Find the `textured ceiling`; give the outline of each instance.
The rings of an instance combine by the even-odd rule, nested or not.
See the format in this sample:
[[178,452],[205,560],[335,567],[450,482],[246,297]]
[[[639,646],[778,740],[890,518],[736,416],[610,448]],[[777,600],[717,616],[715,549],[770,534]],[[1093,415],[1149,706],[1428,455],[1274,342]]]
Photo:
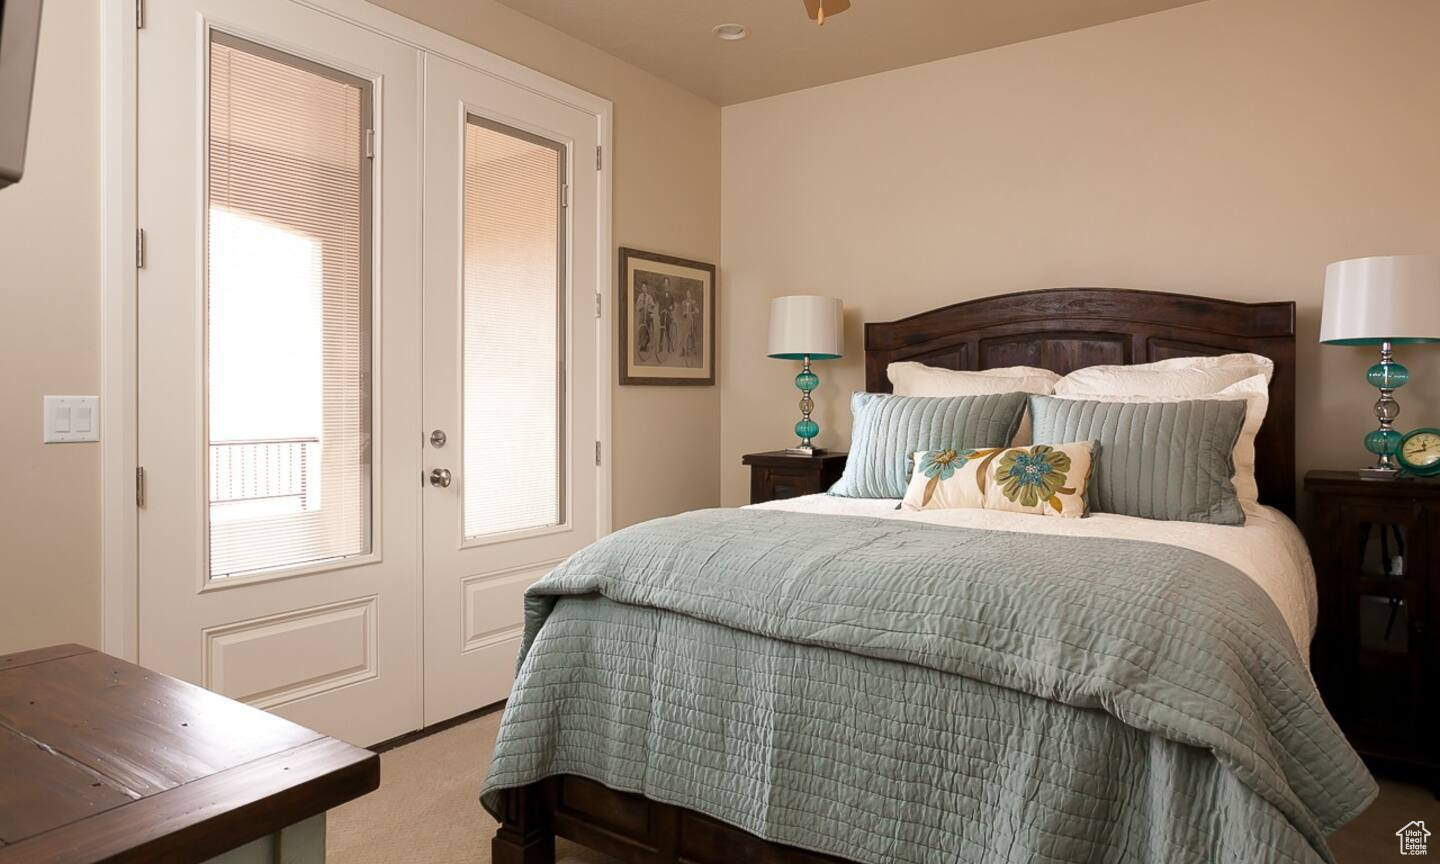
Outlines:
[[[827,20],[823,29],[807,18],[802,0],[498,0],[500,2],[721,105],[725,105],[1069,31],[1190,4],[1201,0],[852,0],[852,9]],[[710,28],[730,21],[750,29],[749,38],[731,43],[715,38]]]

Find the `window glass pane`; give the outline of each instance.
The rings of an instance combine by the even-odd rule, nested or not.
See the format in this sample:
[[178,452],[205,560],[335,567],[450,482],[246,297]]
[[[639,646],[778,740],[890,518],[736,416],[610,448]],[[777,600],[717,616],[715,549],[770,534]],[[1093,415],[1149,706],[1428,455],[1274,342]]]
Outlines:
[[369,160],[363,156],[364,136],[369,120],[369,91],[365,82],[233,37],[215,34],[210,47],[207,277],[208,460],[210,577],[216,578],[367,554],[371,545]]
[[562,225],[560,202],[563,152],[560,145],[473,117],[466,125],[464,186],[463,527],[466,538],[558,524],[562,521],[563,415],[561,260]]

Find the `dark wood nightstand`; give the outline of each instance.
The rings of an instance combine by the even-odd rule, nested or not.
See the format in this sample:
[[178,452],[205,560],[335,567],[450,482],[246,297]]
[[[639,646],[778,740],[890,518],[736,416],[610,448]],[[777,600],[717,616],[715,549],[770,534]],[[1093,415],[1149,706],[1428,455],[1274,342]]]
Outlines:
[[751,468],[751,504],[824,492],[839,479],[845,467],[847,452],[825,451],[820,455],[810,456],[789,454],[785,451],[771,451],[744,455],[741,462]]
[[1434,677],[1440,667],[1436,635],[1440,616],[1440,484],[1440,480],[1407,478],[1392,480],[1363,479],[1355,472],[1311,471],[1304,480],[1310,504],[1306,532],[1317,573],[1320,621],[1312,647],[1312,666],[1325,702],[1357,750],[1374,765],[1407,773],[1440,794],[1440,734],[1435,733],[1440,697]]

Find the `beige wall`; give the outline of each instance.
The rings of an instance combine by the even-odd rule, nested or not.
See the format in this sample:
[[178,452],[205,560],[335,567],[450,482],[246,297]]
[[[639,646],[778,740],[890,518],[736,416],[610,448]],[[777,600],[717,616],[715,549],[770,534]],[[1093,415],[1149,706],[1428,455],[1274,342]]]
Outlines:
[[[849,437],[848,393],[863,386],[861,321],[888,320],[964,299],[1004,292],[1069,285],[1132,287],[1251,300],[1295,299],[1299,306],[1299,462],[1302,469],[1360,465],[1375,394],[1362,378],[1373,351],[1316,345],[1324,264],[1369,253],[1440,252],[1440,4],[1429,0],[1214,0],[1175,10],[723,109],[722,277],[727,290],[721,322],[722,498],[729,505],[745,502],[748,485],[740,454],[785,445],[795,417],[794,365],[764,358],[766,300],[791,292],[841,296],[847,305],[847,357],[819,366],[821,443],[844,447]],[[1399,353],[1416,375],[1400,394],[1402,427],[1440,424],[1440,348],[1420,346]]]
[[94,394],[98,392],[99,316],[98,258],[99,182],[98,4],[70,1],[45,4],[28,153],[22,182],[0,192],[0,429],[0,653],[64,640],[99,645],[99,450],[97,444],[42,445],[42,394]]
[[[0,413],[0,653],[67,640],[99,645],[99,452],[97,444],[41,445],[41,394],[95,394],[99,386],[99,144],[98,0],[61,0],[46,4],[29,156],[24,181],[0,194]],[[617,244],[719,262],[719,107],[489,0],[388,0],[381,4],[614,101],[614,237]],[[614,519],[617,527],[667,513],[719,503],[719,393],[717,388],[618,388],[614,388]]]
[[[630,246],[718,264],[720,250],[720,109],[715,105],[491,0],[377,0],[377,4],[613,101],[613,137],[613,234],[616,246]],[[652,517],[719,504],[719,453],[720,395],[718,387],[613,387],[614,523],[617,528]],[[719,287],[722,307],[726,300],[723,279]]]

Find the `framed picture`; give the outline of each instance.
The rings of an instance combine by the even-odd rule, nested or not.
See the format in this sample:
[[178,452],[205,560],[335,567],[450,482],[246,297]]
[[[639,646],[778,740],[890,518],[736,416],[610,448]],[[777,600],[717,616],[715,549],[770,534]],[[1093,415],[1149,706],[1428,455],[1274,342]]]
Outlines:
[[619,299],[619,372],[621,385],[713,385],[716,381],[716,298],[715,265],[621,247],[619,251],[620,286]]

